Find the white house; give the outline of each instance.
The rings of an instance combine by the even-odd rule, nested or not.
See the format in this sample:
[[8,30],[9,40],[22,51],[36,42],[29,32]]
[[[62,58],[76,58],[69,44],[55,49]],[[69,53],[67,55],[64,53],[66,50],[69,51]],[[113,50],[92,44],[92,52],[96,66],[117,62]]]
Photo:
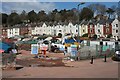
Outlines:
[[48,25],[47,30],[47,34],[50,35],[52,34],[52,30],[53,26],[52,25]]
[[103,33],[103,24],[97,23],[95,26],[95,34],[99,37],[97,38],[102,37],[104,36]]
[[66,33],[73,33],[73,35],[77,35],[78,33],[78,26],[77,25],[73,25],[70,21],[67,27],[66,25]]
[[[75,36],[77,33],[77,28],[75,24],[74,26],[71,22],[67,24],[61,23],[57,23],[59,24],[54,25],[51,27],[48,28],[51,29],[51,35],[55,35],[56,37],[60,32],[63,36],[68,33],[73,33]],[[49,31],[48,30],[48,32],[49,32]]]
[[16,35],[20,35],[20,29],[18,28],[8,28],[7,31],[7,36],[8,38],[13,37]]
[[82,24],[80,27],[81,32],[80,30],[80,36],[84,35],[84,34],[88,33],[88,25],[86,24]]
[[119,21],[120,20],[116,19],[112,22],[112,32],[113,38],[118,39],[119,35],[119,27],[120,29]]
[[41,30],[42,30],[41,33],[43,34],[47,34],[49,29],[46,23],[43,23]]
[[39,27],[37,26],[33,28],[32,31],[32,35],[36,35],[39,34]]
[[7,37],[9,38],[13,36],[13,30],[11,29],[7,29]]
[[119,19],[118,26],[118,34],[120,40],[120,21]]
[[34,35],[40,35],[47,34],[49,29],[47,25],[44,23],[41,25],[37,25],[32,29],[31,34]]
[[64,29],[63,24],[58,23],[58,24],[53,26],[53,30],[52,30],[54,35],[56,35],[57,36],[60,32],[63,36],[64,32]]

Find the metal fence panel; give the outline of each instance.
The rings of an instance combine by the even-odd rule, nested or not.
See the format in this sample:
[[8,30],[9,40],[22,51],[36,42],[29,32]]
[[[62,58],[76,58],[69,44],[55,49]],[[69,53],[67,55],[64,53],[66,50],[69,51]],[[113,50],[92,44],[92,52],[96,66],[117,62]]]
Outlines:
[[[107,56],[112,56],[114,54],[115,50],[115,48],[113,48],[113,45],[107,45],[107,47],[104,46],[106,45],[94,45],[90,46],[85,46],[78,50],[78,51],[80,54],[80,56],[78,56],[82,59],[87,59],[92,57],[90,56],[99,57],[104,57],[105,54],[107,54]],[[104,50],[102,49],[105,48]]]

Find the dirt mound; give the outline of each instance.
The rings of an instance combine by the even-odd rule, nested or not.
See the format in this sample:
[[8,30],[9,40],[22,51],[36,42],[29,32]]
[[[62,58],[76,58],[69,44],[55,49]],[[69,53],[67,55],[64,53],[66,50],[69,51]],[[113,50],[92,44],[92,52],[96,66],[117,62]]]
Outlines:
[[46,58],[42,59],[34,58],[33,59],[29,59],[19,60],[18,59],[16,63],[18,64],[16,65],[20,65],[24,67],[43,67],[41,66],[48,67],[52,67],[65,66],[65,65],[62,61],[62,59],[52,58]]

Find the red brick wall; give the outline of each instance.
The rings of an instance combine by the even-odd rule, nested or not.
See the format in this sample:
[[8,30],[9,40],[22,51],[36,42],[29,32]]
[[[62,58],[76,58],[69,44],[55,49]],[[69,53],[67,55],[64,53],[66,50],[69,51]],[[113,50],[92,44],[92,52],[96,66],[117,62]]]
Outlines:
[[[95,33],[95,26],[93,24],[91,29],[89,24],[88,26],[88,34],[89,36],[93,36]],[[92,29],[92,33],[91,31]]]
[[[106,28],[106,25],[104,25],[103,30],[104,35],[112,34],[112,25],[110,23],[108,28],[107,26]],[[109,29],[109,31],[108,32],[105,30]]]

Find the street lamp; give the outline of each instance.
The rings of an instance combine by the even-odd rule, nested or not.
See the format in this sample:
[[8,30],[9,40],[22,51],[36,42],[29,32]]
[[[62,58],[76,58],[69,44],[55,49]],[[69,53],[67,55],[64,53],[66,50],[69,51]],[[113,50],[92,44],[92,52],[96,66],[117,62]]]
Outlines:
[[85,4],[85,2],[82,2],[77,5],[78,15],[78,40],[80,35],[79,30],[79,6]]

